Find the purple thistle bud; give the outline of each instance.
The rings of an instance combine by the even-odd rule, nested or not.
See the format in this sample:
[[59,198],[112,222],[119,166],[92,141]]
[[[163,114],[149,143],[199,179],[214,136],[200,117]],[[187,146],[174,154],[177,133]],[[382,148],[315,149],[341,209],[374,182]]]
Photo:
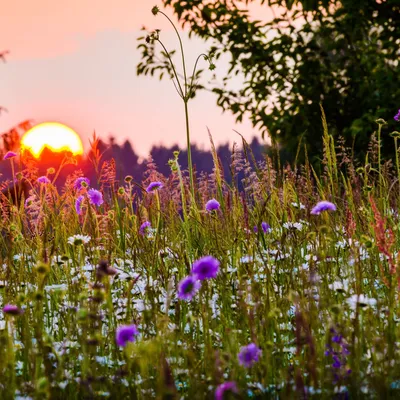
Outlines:
[[394,116],[394,120],[398,122],[400,121],[400,109],[399,109],[397,114]]
[[219,269],[220,262],[212,256],[206,256],[201,258],[193,263],[192,271],[191,271],[195,278],[201,281],[206,279],[215,278],[218,273]]
[[82,195],[78,197],[75,202],[75,209],[77,214],[79,215],[83,214],[82,213],[81,205],[84,199],[84,196]]
[[10,159],[15,157],[18,155],[15,152],[9,151],[4,155],[3,160],[5,160]]
[[145,235],[147,230],[151,227],[151,223],[148,221],[144,221],[146,222],[142,223],[139,229],[139,234],[144,235]]
[[163,184],[161,182],[157,181],[153,182],[151,182],[146,189],[146,192],[149,193],[157,190],[162,188],[163,186]]
[[218,210],[220,208],[220,204],[216,199],[212,199],[207,202],[205,207],[206,209],[206,211],[210,212],[216,210]]
[[241,348],[239,354],[238,353],[239,364],[247,368],[251,367],[254,363],[258,361],[262,351],[256,344],[252,343],[248,345]]
[[102,204],[103,204],[103,196],[101,192],[95,189],[90,189],[88,192],[89,202],[94,205],[99,206]]
[[198,291],[199,290],[201,286],[201,282],[197,280],[192,276],[188,276],[180,281],[178,285],[178,298],[183,300],[190,301]]
[[8,304],[4,306],[3,311],[5,314],[14,315],[19,315],[23,313],[23,310],[18,307],[18,306],[10,304]]
[[311,211],[311,214],[314,215],[319,215],[321,212],[326,211],[336,211],[336,205],[328,201],[321,201],[316,204]]
[[221,384],[216,388],[215,395],[215,400],[224,400],[229,392],[232,393],[237,394],[238,390],[237,385],[235,381],[229,381]]
[[128,341],[129,342],[134,342],[136,337],[139,333],[138,329],[137,329],[136,325],[132,324],[133,325],[122,325],[117,328],[116,333],[116,341],[117,345],[121,347],[125,347]]
[[77,190],[83,189],[82,188],[90,185],[90,180],[88,178],[84,177],[80,177],[76,179],[74,183],[74,188]]
[[37,179],[38,182],[44,184],[48,184],[52,182],[45,176],[42,176]]

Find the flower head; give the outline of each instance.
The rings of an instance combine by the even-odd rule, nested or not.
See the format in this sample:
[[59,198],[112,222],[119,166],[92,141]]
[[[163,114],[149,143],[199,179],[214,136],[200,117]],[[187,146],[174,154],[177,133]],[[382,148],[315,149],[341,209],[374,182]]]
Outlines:
[[40,177],[36,180],[40,183],[45,184],[49,184],[51,182],[46,176],[42,176]]
[[18,306],[10,304],[8,304],[4,306],[3,311],[5,314],[14,315],[19,315],[23,313],[23,310],[18,307]]
[[88,178],[84,177],[80,177],[76,179],[74,183],[74,188],[77,190],[83,189],[82,188],[90,185],[90,180]]
[[75,202],[75,209],[77,214],[79,215],[83,214],[82,213],[81,205],[84,199],[84,196],[82,195],[78,197]]
[[216,199],[212,199],[207,202],[205,207],[206,209],[206,211],[210,212],[216,210],[218,210],[220,208],[220,204]]
[[326,211],[336,211],[336,205],[328,201],[321,201],[316,204],[311,211],[311,214],[314,215],[319,215],[321,212]]
[[201,282],[196,279],[196,278],[192,276],[188,276],[180,281],[178,285],[178,298],[185,300],[190,301],[201,287]]
[[[263,233],[266,233],[271,230],[271,228],[269,224],[265,222],[263,222],[262,221],[261,226]],[[254,226],[253,231],[256,233],[258,233],[258,226]]]
[[225,397],[226,399],[226,394],[230,392],[231,393],[233,393],[237,394],[238,390],[237,385],[235,381],[229,381],[223,383],[218,386],[215,392],[215,400],[224,400]]
[[399,109],[397,114],[394,116],[394,120],[398,122],[400,122],[400,109]]
[[206,279],[215,278],[218,273],[219,269],[220,262],[212,256],[204,256],[198,260],[193,263],[192,272],[195,278],[201,281]]
[[102,204],[103,204],[103,196],[101,192],[95,189],[90,189],[88,192],[89,202],[94,205],[99,206]]
[[144,235],[145,235],[149,228],[151,228],[151,223],[148,221],[146,221],[142,223],[139,229],[139,234]]
[[86,235],[77,234],[68,238],[68,243],[72,245],[79,246],[85,244],[87,244],[91,239],[91,237]]
[[157,190],[162,188],[163,186],[163,184],[161,182],[157,181],[153,182],[151,182],[146,189],[146,192],[149,193]]
[[262,351],[256,344],[252,343],[248,345],[241,348],[239,354],[238,353],[239,364],[247,368],[251,367],[254,363],[258,361]]
[[15,157],[18,155],[15,152],[9,151],[4,155],[3,160],[5,160],[10,159]]
[[129,342],[134,342],[136,337],[139,333],[138,329],[137,329],[136,325],[132,324],[133,325],[122,325],[117,328],[116,333],[116,341],[117,345],[121,347],[125,347],[128,341]]

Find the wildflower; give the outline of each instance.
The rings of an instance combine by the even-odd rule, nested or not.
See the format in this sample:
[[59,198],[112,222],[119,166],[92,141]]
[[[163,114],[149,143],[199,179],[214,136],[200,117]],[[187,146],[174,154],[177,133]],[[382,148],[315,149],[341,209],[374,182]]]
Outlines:
[[77,234],[68,238],[68,243],[72,245],[79,246],[83,244],[87,244],[91,239],[91,237],[86,235]]
[[218,273],[219,269],[220,262],[212,256],[205,256],[194,262],[192,269],[192,273],[197,279],[201,281],[206,279],[215,278]]
[[152,11],[153,15],[157,15],[159,11],[160,11],[158,6],[154,6],[151,11]]
[[42,176],[40,177],[36,180],[40,183],[45,184],[49,184],[51,182],[46,176]]
[[96,205],[97,206],[101,206],[99,205],[103,204],[103,197],[101,192],[95,189],[90,189],[88,192],[89,200],[90,204]]
[[225,397],[226,399],[226,394],[228,393],[232,393],[237,394],[238,390],[237,385],[235,381],[230,381],[222,383],[218,386],[215,392],[215,400],[224,400]]
[[137,329],[136,325],[132,324],[133,325],[122,325],[117,328],[116,333],[116,341],[117,345],[121,347],[125,347],[128,341],[129,342],[134,342],[136,337],[139,333],[138,329]]
[[98,278],[102,278],[104,276],[109,275],[107,276],[112,276],[117,274],[117,270],[115,268],[111,267],[110,267],[108,262],[104,260],[100,260],[98,265],[97,268],[96,274]]
[[148,221],[144,221],[146,222],[142,223],[139,229],[139,234],[144,235],[145,235],[147,231],[148,231],[150,227],[151,229],[151,223]]
[[4,155],[3,160],[5,160],[10,159],[15,157],[18,155],[15,152],[9,151]]
[[178,298],[185,300],[190,301],[201,287],[201,282],[197,280],[196,279],[196,278],[192,276],[188,276],[180,281],[178,285]]
[[313,215],[319,215],[321,212],[326,211],[336,211],[336,205],[328,201],[320,201],[322,202],[318,202],[316,206],[315,205],[311,211],[312,216]]
[[18,306],[10,304],[8,304],[4,306],[3,311],[5,314],[14,315],[19,315],[23,313],[23,310],[18,307]]
[[75,209],[77,214],[80,215],[82,214],[82,211],[81,206],[84,199],[84,196],[82,195],[78,197],[75,202]]
[[74,183],[74,188],[77,190],[79,190],[90,185],[90,180],[88,178],[84,177],[80,177],[76,179]]
[[[266,233],[271,230],[271,228],[269,224],[265,222],[263,222],[262,221],[261,226],[263,233]],[[258,227],[256,226],[255,225],[253,229],[255,233],[258,233]]]
[[149,193],[157,190],[162,188],[163,186],[163,184],[161,182],[157,181],[153,182],[151,182],[146,189],[146,192]]
[[220,203],[215,199],[210,199],[206,204],[206,211],[210,212],[216,210],[218,210],[220,207]]
[[397,114],[394,116],[394,120],[398,122],[400,122],[400,109],[399,109]]
[[242,347],[238,355],[239,363],[241,365],[247,368],[251,367],[254,363],[258,361],[262,351],[256,344],[252,343],[248,345],[243,347]]
[[372,298],[368,298],[362,294],[360,295],[354,295],[347,299],[346,301],[350,307],[354,310],[357,308],[357,304],[358,304],[362,307],[372,306],[376,306],[377,300]]

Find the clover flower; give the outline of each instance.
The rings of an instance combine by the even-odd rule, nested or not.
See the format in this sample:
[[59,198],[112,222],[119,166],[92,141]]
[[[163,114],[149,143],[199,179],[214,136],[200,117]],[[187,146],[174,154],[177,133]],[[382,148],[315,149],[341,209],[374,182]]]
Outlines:
[[74,183],[74,188],[77,190],[79,190],[90,185],[90,180],[88,178],[84,177],[80,177],[76,179]]
[[314,215],[319,215],[321,212],[326,211],[336,211],[336,205],[328,201],[321,201],[316,204],[311,211],[311,214]]
[[103,199],[103,196],[101,192],[95,189],[90,189],[88,192],[89,202],[94,205],[99,206],[104,203]]
[[207,212],[215,211],[219,209],[220,208],[220,204],[216,199],[212,199],[207,202],[205,207]]
[[3,160],[5,160],[10,159],[15,157],[18,155],[15,152],[9,151],[4,155]]
[[142,223],[139,229],[139,234],[144,235],[146,234],[149,229],[150,227],[151,229],[151,223],[148,221],[146,221]]
[[84,196],[82,195],[78,197],[75,202],[75,209],[77,214],[80,215],[82,214],[82,211],[81,206],[84,199]]
[[238,353],[239,364],[247,368],[251,367],[251,366],[259,360],[259,356],[260,356],[262,352],[260,348],[256,345],[256,344],[252,343],[248,345],[241,348],[239,354]]
[[18,306],[11,304],[6,304],[3,309],[3,311],[5,314],[12,315],[19,315],[23,313],[23,310],[18,307]]
[[223,400],[225,399],[227,394],[230,393],[238,394],[238,390],[237,385],[235,381],[230,381],[222,383],[218,386],[215,392],[215,400]]
[[163,186],[163,184],[161,182],[157,181],[153,182],[151,182],[146,189],[146,192],[149,193],[157,190],[162,188]]
[[44,184],[48,184],[52,182],[45,176],[42,176],[37,179],[38,182]]
[[196,279],[195,277],[191,275],[185,278],[184,278],[179,282],[178,287],[178,298],[184,300],[189,301],[193,298],[200,288],[201,286],[201,282]]
[[193,263],[192,272],[193,276],[197,279],[201,281],[206,279],[215,278],[219,271],[219,267],[220,263],[218,260],[211,256],[204,256],[198,260]]
[[136,325],[132,324],[130,325],[122,325],[117,328],[116,333],[115,339],[116,339],[117,346],[121,347],[125,347],[126,346],[128,342],[134,342],[139,332]]
[[398,122],[400,122],[400,109],[399,109],[397,114],[394,116],[394,120]]

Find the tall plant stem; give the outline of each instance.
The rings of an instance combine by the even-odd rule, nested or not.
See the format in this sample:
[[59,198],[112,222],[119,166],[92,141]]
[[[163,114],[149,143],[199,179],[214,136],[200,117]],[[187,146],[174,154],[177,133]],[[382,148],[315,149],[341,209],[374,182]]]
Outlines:
[[192,201],[195,201],[194,181],[193,170],[191,151],[190,134],[189,119],[188,106],[188,102],[187,100],[184,102],[185,106],[185,111],[186,129],[187,143],[188,165],[190,180],[191,193],[192,197]]

